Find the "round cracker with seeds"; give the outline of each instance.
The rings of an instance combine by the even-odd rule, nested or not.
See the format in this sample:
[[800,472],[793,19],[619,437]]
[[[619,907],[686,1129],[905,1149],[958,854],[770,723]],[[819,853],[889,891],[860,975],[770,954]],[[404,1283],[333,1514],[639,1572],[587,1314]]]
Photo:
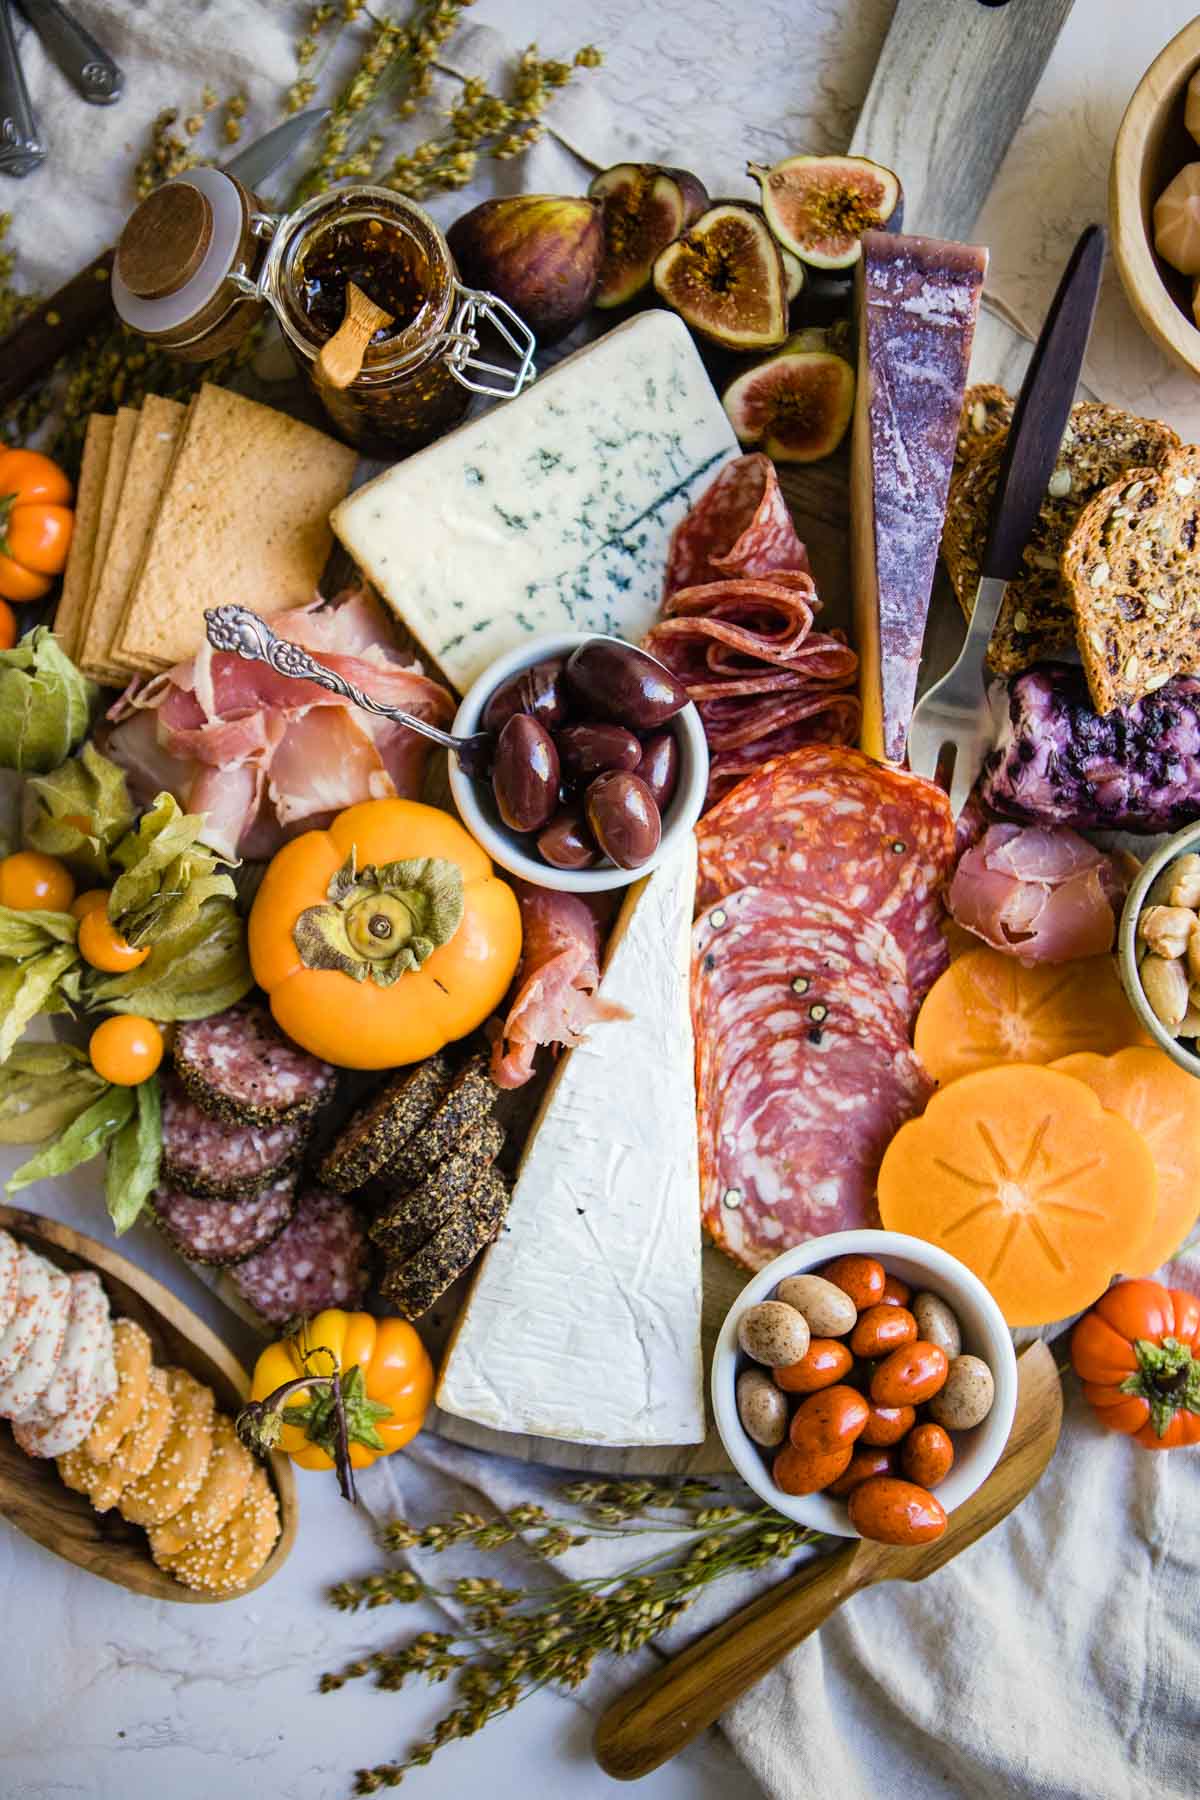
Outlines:
[[193,1498],[164,1523],[150,1531],[150,1551],[158,1564],[200,1538],[213,1535],[231,1518],[244,1500],[256,1466],[252,1455],[238,1439],[233,1420],[227,1415],[218,1413],[213,1420],[211,1454],[202,1484]]
[[154,1366],[149,1375],[146,1397],[140,1415],[106,1464],[102,1464],[99,1482],[88,1491],[94,1508],[98,1511],[106,1511],[116,1503],[125,1488],[150,1471],[156,1461],[171,1428],[174,1407],[164,1371]]
[[278,1503],[265,1469],[256,1468],[240,1506],[216,1532],[196,1540],[179,1551],[158,1557],[159,1565],[192,1589],[220,1595],[233,1595],[245,1587],[259,1571],[272,1551],[279,1533]]
[[212,1418],[215,1404],[212,1390],[178,1366],[166,1370],[167,1385],[174,1411],[170,1429],[151,1468],[140,1479],[123,1489],[117,1507],[126,1521],[146,1527],[163,1523],[194,1498],[203,1482],[212,1450]]
[[93,1463],[102,1464],[108,1460],[140,1414],[145,1401],[152,1361],[152,1349],[149,1337],[140,1325],[127,1318],[119,1318],[113,1327],[113,1353],[117,1376],[117,1390],[101,1411],[82,1447],[82,1451]]

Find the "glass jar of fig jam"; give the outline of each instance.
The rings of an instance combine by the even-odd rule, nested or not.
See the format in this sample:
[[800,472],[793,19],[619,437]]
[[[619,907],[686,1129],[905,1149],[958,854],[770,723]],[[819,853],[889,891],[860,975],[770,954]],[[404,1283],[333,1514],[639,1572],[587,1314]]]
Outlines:
[[[317,196],[292,213],[276,217],[254,214],[249,223],[266,250],[252,270],[244,262],[226,271],[226,290],[261,309],[272,307],[300,369],[306,375],[339,435],[370,455],[393,456],[415,450],[455,426],[465,413],[471,393],[510,398],[533,378],[534,337],[522,320],[497,296],[463,287],[443,233],[419,207],[383,187],[348,186]],[[319,379],[319,352],[341,325],[351,281],[393,318],[369,342],[360,372],[348,387],[336,389]],[[170,314],[170,334],[158,335],[154,305],[143,304],[130,323],[169,349],[189,335],[189,322],[178,320],[178,301]],[[483,323],[496,332],[514,357],[512,367],[484,360],[477,328]],[[147,201],[130,220],[121,242],[138,239],[137,223]],[[189,342],[189,353],[202,361],[207,339]]]

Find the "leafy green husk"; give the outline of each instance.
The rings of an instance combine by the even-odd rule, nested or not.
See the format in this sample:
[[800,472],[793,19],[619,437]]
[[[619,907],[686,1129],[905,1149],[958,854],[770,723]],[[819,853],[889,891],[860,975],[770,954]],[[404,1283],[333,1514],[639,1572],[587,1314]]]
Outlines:
[[[31,777],[27,784],[25,839],[32,848],[61,859],[100,882],[107,882],[111,875],[111,853],[116,843],[130,831],[136,818],[123,771],[87,741],[76,756],[44,775]],[[84,831],[76,821],[86,817],[92,829]]]
[[0,1073],[0,1144],[34,1144],[66,1129],[98,1096],[107,1085],[80,1049],[68,1044],[49,1042],[16,1045]]
[[79,994],[79,957],[73,942],[53,946],[20,961],[0,961],[0,1066],[6,1062],[32,1019],[40,1013],[52,1013],[67,1010]]
[[21,910],[0,906],[0,958],[19,959],[33,955],[56,944],[75,944],[78,921],[70,914],[37,909]]
[[109,1147],[105,1179],[106,1203],[117,1234],[121,1235],[135,1223],[157,1183],[162,1152],[161,1099],[157,1076],[152,1076],[132,1090],[136,1095],[136,1109],[113,1137]]
[[12,649],[0,652],[0,765],[25,773],[43,773],[60,765],[84,738],[100,689],[80,672],[62,650],[52,632],[43,626],[25,634]]
[[119,1012],[140,1014],[160,1022],[203,1018],[232,1006],[254,986],[246,949],[244,925],[229,900],[207,900],[187,930],[156,942],[148,959],[137,968],[119,975],[90,974],[85,986],[86,1004]]
[[133,1116],[137,1105],[134,1088],[106,1085],[105,1090],[56,1137],[19,1168],[6,1183],[6,1191],[11,1194],[40,1180],[63,1174],[96,1156],[105,1149]]

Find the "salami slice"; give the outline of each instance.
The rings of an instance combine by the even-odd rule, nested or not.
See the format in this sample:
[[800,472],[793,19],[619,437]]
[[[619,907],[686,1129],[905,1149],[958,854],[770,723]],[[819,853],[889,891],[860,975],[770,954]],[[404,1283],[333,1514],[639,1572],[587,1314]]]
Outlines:
[[698,1035],[705,1027],[709,1000],[750,973],[779,975],[799,997],[824,993],[830,981],[857,976],[867,990],[877,994],[886,1013],[906,1022],[911,1011],[906,958],[890,929],[875,918],[825,900],[798,898],[785,890],[750,886],[726,896],[700,914],[693,929],[693,1018]]
[[239,1263],[270,1245],[286,1227],[295,1209],[296,1174],[288,1173],[258,1193],[232,1201],[202,1199],[177,1189],[160,1187],[150,1200],[156,1222],[182,1255],[193,1262],[220,1267]]
[[163,1185],[197,1197],[230,1201],[256,1194],[272,1184],[297,1161],[309,1134],[309,1121],[302,1119],[266,1126],[231,1124],[213,1117],[193,1102],[178,1081],[169,1077],[162,1083]]
[[776,571],[773,575],[708,582],[673,592],[664,603],[662,614],[646,638],[645,646],[672,668],[681,679],[690,681],[708,673],[739,667],[738,658],[756,664],[764,662],[785,666],[807,639],[820,604],[811,576],[797,571]]
[[366,1284],[366,1238],[354,1209],[344,1198],[318,1189],[308,1189],[301,1197],[293,1220],[267,1249],[232,1269],[232,1279],[242,1297],[268,1321],[280,1325],[300,1316],[309,1317],[325,1308],[356,1303]]
[[700,859],[699,900],[704,907],[744,885],[784,888],[799,896],[827,899],[887,924],[906,955],[910,988],[919,998],[948,963],[941,927],[945,917],[941,894],[953,860],[953,824],[946,795],[929,781],[878,764],[855,749],[812,744],[770,762],[743,781],[703,818],[697,833]]
[[797,535],[771,459],[760,452],[736,458],[729,462],[674,531],[668,556],[665,586],[667,596],[682,588],[725,577],[764,575],[776,570],[809,571],[808,557]]
[[280,1032],[266,1006],[245,1001],[223,1013],[179,1024],[173,1053],[175,1072],[193,1102],[214,1117],[235,1123],[271,1126],[307,1118],[333,1096],[337,1071],[294,1044]]
[[812,744],[843,745],[853,743],[860,733],[861,705],[856,694],[816,690],[812,694],[806,711],[789,725],[740,749],[722,751],[710,760],[710,777],[706,800],[710,810],[746,778],[757,773],[766,761],[789,755],[794,751]]

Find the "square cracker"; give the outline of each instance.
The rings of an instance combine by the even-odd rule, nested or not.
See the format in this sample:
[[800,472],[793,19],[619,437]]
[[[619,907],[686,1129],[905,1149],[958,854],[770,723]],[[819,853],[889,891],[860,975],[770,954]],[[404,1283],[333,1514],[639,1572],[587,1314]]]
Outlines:
[[112,660],[111,646],[119,628],[153,524],[174,457],[187,408],[175,401],[148,394],[144,400],[128,458],[104,566],[96,584],[79,659],[90,675],[124,685],[127,672]]
[[54,618],[54,630],[65,653],[74,658],[77,654],[79,632],[89,595],[92,565],[98,532],[103,491],[115,424],[115,415],[92,413],[88,422],[76,495],[73,532],[60,596]]
[[115,417],[105,473],[89,581],[87,600],[76,627],[75,641],[79,652],[76,660],[80,662],[87,639],[90,619],[100,579],[107,556],[129,455],[136,431],[139,414],[136,408],[120,407]]
[[332,543],[328,514],[349,490],[357,452],[293,418],[221,388],[205,385],[190,410],[113,655],[126,668],[162,668],[191,657],[204,639],[204,609],[233,600],[266,617],[312,600]]

